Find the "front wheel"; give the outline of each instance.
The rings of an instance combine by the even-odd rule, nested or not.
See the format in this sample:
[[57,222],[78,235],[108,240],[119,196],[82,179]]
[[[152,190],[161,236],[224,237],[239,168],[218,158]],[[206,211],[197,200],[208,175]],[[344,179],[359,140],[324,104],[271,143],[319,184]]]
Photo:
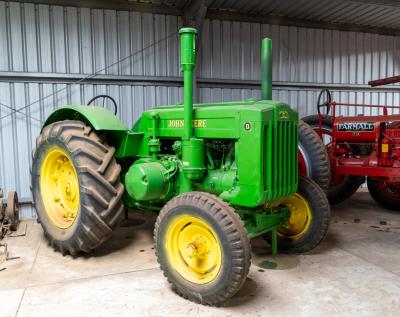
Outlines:
[[66,120],[53,123],[45,127],[37,139],[36,148],[33,152],[32,173],[32,193],[37,214],[46,236],[55,249],[59,250],[64,254],[69,253],[74,255],[80,252],[90,252],[98,247],[109,238],[112,232],[118,225],[123,212],[123,207],[121,199],[124,189],[119,177],[120,168],[114,157],[114,148],[108,145],[101,140],[91,126],[79,121]]
[[242,286],[247,276],[249,270],[251,257],[250,244],[245,228],[238,214],[225,202],[213,195],[202,192],[188,192],[174,198],[163,207],[156,221],[154,232],[157,259],[163,272],[178,294],[193,301],[210,305],[217,305],[234,295]]
[[[289,253],[302,253],[307,252],[315,248],[323,239],[327,235],[330,217],[330,206],[325,194],[319,186],[311,179],[307,177],[299,175],[299,183],[297,193],[281,202],[281,204],[286,205],[290,212],[290,217],[286,225],[278,229],[278,249],[283,250]],[[267,237],[270,242],[270,235]]]
[[369,192],[376,202],[385,208],[391,210],[400,211],[400,183],[390,183],[383,179],[375,179],[367,178],[367,183]]

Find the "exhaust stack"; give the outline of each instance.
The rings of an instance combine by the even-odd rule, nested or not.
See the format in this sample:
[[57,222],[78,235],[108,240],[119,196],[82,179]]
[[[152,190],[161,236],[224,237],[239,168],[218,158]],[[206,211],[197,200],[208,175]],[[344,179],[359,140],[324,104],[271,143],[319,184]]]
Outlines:
[[269,38],[265,38],[262,40],[261,51],[261,70],[262,68],[261,75],[261,100],[272,100],[272,40]]
[[183,72],[184,82],[184,135],[183,139],[189,140],[193,135],[192,120],[193,122],[193,72],[196,66],[196,38],[197,30],[193,28],[181,28],[179,32],[180,36],[181,67],[181,71]]

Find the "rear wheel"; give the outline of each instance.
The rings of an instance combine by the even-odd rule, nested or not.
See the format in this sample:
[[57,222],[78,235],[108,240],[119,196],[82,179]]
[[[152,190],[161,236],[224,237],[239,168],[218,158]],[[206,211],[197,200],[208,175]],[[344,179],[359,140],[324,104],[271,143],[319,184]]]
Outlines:
[[32,191],[38,218],[50,243],[64,254],[69,253],[74,255],[82,251],[87,253],[98,247],[109,238],[113,230],[118,226],[123,210],[121,199],[124,190],[119,178],[120,167],[116,162],[114,156],[114,148],[104,143],[97,135],[93,128],[79,121],[59,121],[45,127],[37,139],[36,148],[33,152],[32,175]]
[[389,183],[384,179],[375,179],[367,178],[367,183],[369,192],[376,202],[377,202],[386,209],[400,211],[400,183]]
[[211,305],[217,305],[234,295],[242,286],[248,274],[251,259],[250,244],[247,233],[239,216],[228,204],[215,196],[204,192],[188,192],[174,198],[163,207],[157,219],[154,232],[157,259],[164,274],[179,294],[193,301]]
[[[330,188],[327,194],[329,202],[333,205],[340,203],[347,199],[355,193],[363,182],[364,182],[365,178],[361,176],[347,175],[336,175],[332,169],[331,182]],[[321,136],[323,141],[327,148],[327,152],[329,153],[330,149],[329,149],[332,138],[332,129],[333,121],[332,117],[327,115],[322,117],[322,125]],[[312,129],[319,132],[319,119],[318,115],[312,115],[303,118],[302,120],[308,124],[309,124]]]
[[[302,253],[307,252],[315,248],[323,239],[326,235],[328,230],[330,217],[330,206],[325,194],[319,186],[311,179],[303,176],[299,176],[299,183],[297,193],[281,202],[282,205],[286,205],[290,212],[290,217],[287,224],[278,230],[278,245],[279,249],[291,253]],[[267,238],[270,243],[271,239],[269,234]]]
[[326,192],[328,192],[330,185],[330,179],[331,175],[329,158],[324,145],[316,132],[306,123],[300,120],[299,125],[299,139],[298,150],[299,174],[310,177],[312,179]]

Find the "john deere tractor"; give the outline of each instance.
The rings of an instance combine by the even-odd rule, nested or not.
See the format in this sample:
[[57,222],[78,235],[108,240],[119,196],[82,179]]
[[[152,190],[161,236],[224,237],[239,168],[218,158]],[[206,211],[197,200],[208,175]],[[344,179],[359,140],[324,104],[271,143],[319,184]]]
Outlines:
[[39,220],[50,243],[64,254],[88,253],[100,246],[118,226],[125,207],[159,213],[154,230],[156,255],[162,271],[178,293],[191,300],[215,306],[232,296],[241,288],[249,271],[251,255],[250,239],[261,236],[270,242],[272,253],[276,254],[278,248],[292,252],[306,252],[317,246],[326,234],[330,215],[330,208],[324,192],[311,179],[298,175],[298,114],[286,104],[271,100],[271,40],[267,38],[262,41],[263,73],[261,100],[207,104],[193,104],[193,74],[196,63],[196,29],[183,27],[180,31],[181,64],[184,80],[184,105],[159,106],[144,112],[132,129],[127,129],[114,114],[102,107],[88,106],[68,106],[57,109],[49,116],[42,129],[33,152],[32,191]]

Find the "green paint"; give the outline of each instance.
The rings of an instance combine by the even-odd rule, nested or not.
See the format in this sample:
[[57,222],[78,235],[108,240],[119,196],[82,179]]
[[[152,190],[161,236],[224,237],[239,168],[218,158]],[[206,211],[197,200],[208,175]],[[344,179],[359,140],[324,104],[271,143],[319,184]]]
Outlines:
[[261,50],[261,66],[262,70],[261,74],[262,78],[261,97],[264,100],[272,100],[272,40],[268,38],[264,38],[262,41]]
[[142,210],[157,211],[169,200],[176,195],[193,190],[198,190],[213,193],[229,203],[237,210],[246,226],[250,238],[272,232],[273,236],[273,254],[277,252],[276,239],[276,231],[288,222],[289,212],[285,206],[278,205],[280,200],[292,195],[297,191],[297,144],[298,114],[283,102],[271,101],[271,71],[270,67],[271,51],[271,41],[267,39],[263,41],[263,100],[250,99],[246,101],[202,104],[193,104],[193,74],[196,63],[195,41],[196,31],[190,28],[180,29],[181,47],[181,67],[184,79],[184,105],[159,106],[144,112],[131,129],[127,129],[120,120],[107,110],[99,107],[69,106],[56,110],[48,119],[45,124],[68,119],[85,121],[106,136],[106,141],[116,149],[115,156],[122,168],[121,176],[126,188],[123,198],[126,207],[138,208]]
[[182,140],[182,169],[185,176],[190,180],[194,181],[203,179],[206,170],[205,163],[205,148],[204,139],[192,138],[187,140],[185,139]]
[[273,270],[277,268],[278,266],[278,264],[274,262],[268,261],[264,260],[266,261],[263,261],[257,264],[260,268],[267,269],[271,269]]
[[92,125],[95,130],[102,130],[117,131],[126,132],[128,129],[124,125],[112,112],[107,109],[101,107],[85,106],[65,106],[54,111],[47,119],[44,125],[45,126],[57,121],[69,119],[74,120],[82,120]]
[[168,184],[165,180],[167,171],[163,165],[157,162],[147,162],[139,164],[133,164],[129,169],[125,177],[125,186],[126,190],[131,197],[138,201],[160,200],[164,198],[168,192]]
[[[260,209],[261,210],[237,210],[244,222],[248,232],[248,237],[253,238],[262,235],[268,232],[273,231],[285,225],[290,215],[289,210],[284,206],[280,206],[280,207]],[[273,246],[273,248],[277,245]]]
[[181,71],[183,72],[184,80],[184,121],[185,123],[184,138],[188,139],[192,137],[192,127],[191,123],[193,118],[193,72],[195,68],[196,64],[196,46],[195,48],[197,30],[193,28],[183,28],[179,31],[181,42]]

